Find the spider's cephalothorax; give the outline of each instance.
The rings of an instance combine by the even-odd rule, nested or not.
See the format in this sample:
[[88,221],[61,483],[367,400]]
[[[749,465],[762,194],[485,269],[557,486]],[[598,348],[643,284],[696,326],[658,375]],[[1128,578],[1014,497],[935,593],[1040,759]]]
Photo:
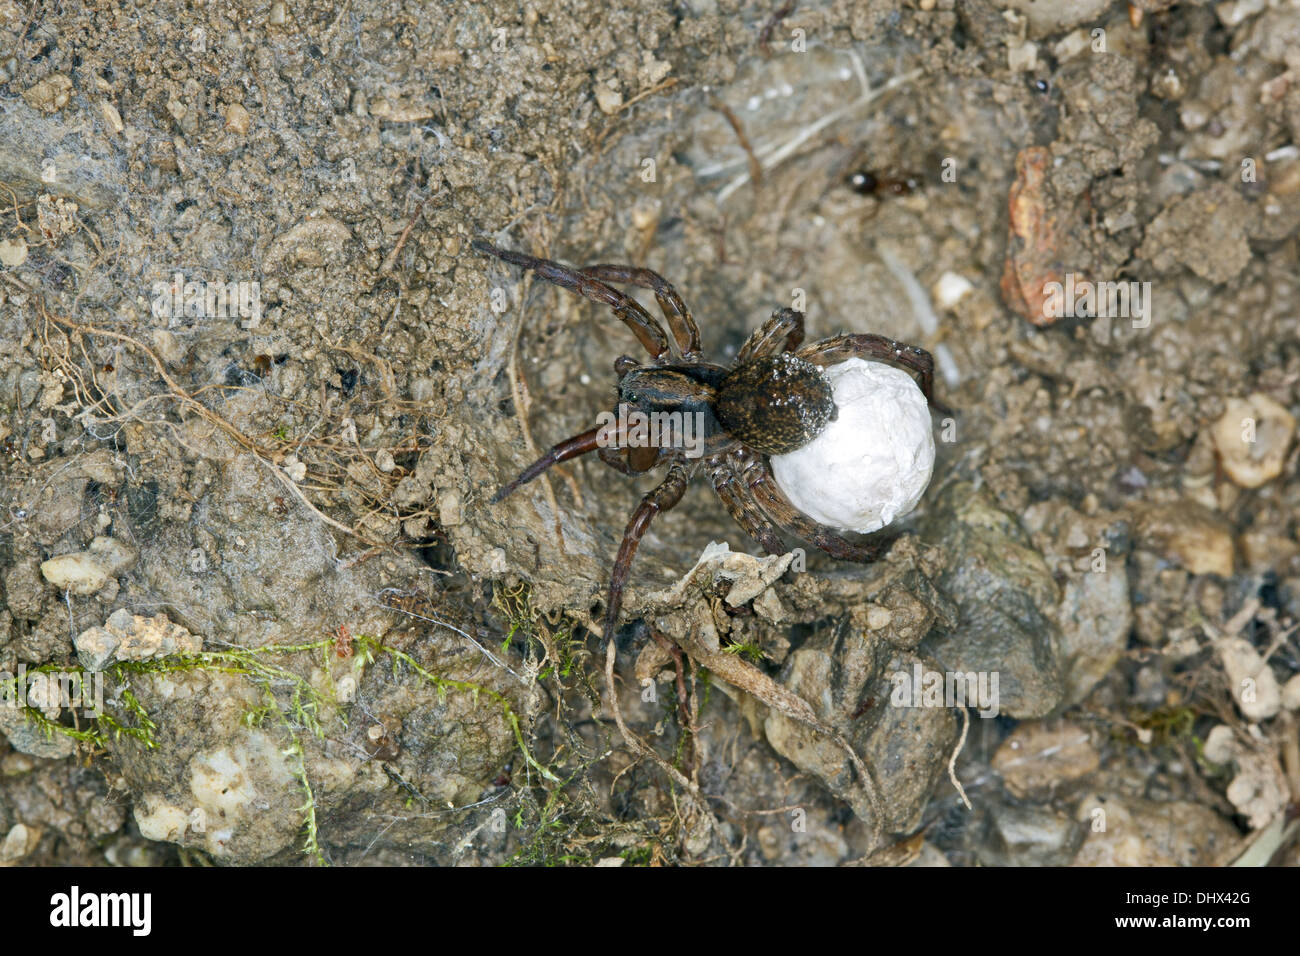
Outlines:
[[620,402],[647,413],[679,411],[685,413],[705,415],[710,425],[710,433],[721,431],[717,417],[717,402],[719,387],[725,378],[726,370],[720,367],[701,363],[689,365],[641,366],[628,357],[621,357],[614,367],[620,377],[617,387]]
[[794,451],[816,438],[836,415],[830,386],[819,367],[786,351],[770,357],[757,359],[728,370],[711,364],[642,366],[625,357],[617,363],[619,401],[648,414],[670,412],[702,416],[708,455],[718,454],[738,442],[769,455]]
[[[534,272],[542,278],[608,306],[630,328],[652,358],[648,365],[624,356],[615,361],[620,405],[658,416],[689,415],[701,424],[702,445],[693,455],[680,429],[666,428],[655,448],[640,445],[625,426],[599,426],[556,445],[497,493],[497,502],[556,463],[595,451],[605,463],[628,475],[668,463],[667,479],[644,497],[627,526],[612,572],[605,618],[605,638],[613,637],[628,571],[642,536],[655,515],[677,504],[691,478],[702,468],[732,517],[769,554],[785,553],[782,531],[801,537],[840,560],[866,561],[874,557],[879,548],[855,544],[795,509],[773,478],[765,456],[793,452],[814,440],[837,415],[831,388],[821,369],[855,356],[894,363],[915,373],[928,403],[945,411],[932,397],[933,360],[927,351],[874,334],[843,334],[801,347],[804,337],[803,314],[791,309],[778,309],[742,346],[731,369],[702,361],[699,329],[682,299],[670,283],[652,270],[608,263],[579,269],[474,241],[473,248]],[[622,283],[652,290],[665,317],[668,332],[636,301],[608,283]]]

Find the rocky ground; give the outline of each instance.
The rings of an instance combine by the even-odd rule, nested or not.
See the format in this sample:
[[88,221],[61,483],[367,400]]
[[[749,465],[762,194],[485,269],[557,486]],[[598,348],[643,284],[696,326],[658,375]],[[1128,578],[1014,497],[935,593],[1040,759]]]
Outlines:
[[[25,673],[26,707],[0,705],[0,864],[169,863],[1193,864],[1298,859],[1283,817],[1300,789],[1300,511],[1295,416],[1299,410],[1300,4],[932,0],[770,4],[553,2],[159,4],[146,11],[0,2],[0,672]],[[702,481],[651,528],[634,567],[614,655],[598,638],[610,567],[630,511],[654,480],[571,462],[497,506],[490,495],[548,444],[585,429],[610,402],[613,360],[636,344],[609,313],[474,252],[473,237],[571,262],[632,261],[668,275],[700,318],[707,354],[722,363],[775,307],[806,310],[810,339],[871,330],[927,347],[939,361],[938,461],[932,486],[884,558],[866,567],[803,551],[762,559]],[[996,674],[998,706],[979,710],[900,693],[897,674]],[[1049,284],[1122,283],[1128,298],[1065,311]],[[102,714],[62,705],[50,681],[73,672],[104,693]]]

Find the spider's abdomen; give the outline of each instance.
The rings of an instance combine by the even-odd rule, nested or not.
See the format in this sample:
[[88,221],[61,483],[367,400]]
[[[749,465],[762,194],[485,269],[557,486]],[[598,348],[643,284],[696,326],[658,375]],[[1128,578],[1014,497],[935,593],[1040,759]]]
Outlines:
[[756,450],[769,455],[784,454],[796,450],[816,438],[835,415],[831,386],[818,367],[788,352],[740,365],[726,374],[719,389],[717,411],[719,422],[731,436]]

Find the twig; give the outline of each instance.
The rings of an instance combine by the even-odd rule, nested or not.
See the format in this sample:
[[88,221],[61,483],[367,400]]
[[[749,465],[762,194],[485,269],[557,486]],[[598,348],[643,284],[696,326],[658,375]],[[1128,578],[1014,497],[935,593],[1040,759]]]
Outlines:
[[397,258],[406,242],[425,206],[433,197],[426,196],[418,205],[410,220],[400,235],[395,246],[381,264],[378,272],[382,275],[391,271]]
[[606,647],[605,673],[612,714],[622,736],[629,746],[637,753],[652,760],[680,787],[692,798],[699,812],[709,823],[715,835],[722,837],[721,827],[709,808],[706,799],[695,783],[670,764],[628,728],[621,711],[617,688],[614,681],[614,667],[616,652],[616,641],[611,638]]
[[962,715],[963,723],[960,737],[948,763],[948,771],[951,782],[968,810],[973,810],[972,805],[965,791],[956,774],[955,767],[956,760],[964,748],[970,724],[970,717],[966,707],[959,708]]
[[759,48],[765,57],[770,57],[771,53],[768,46],[772,34],[776,26],[780,23],[794,11],[796,4],[795,0],[787,0],[787,2],[777,9],[769,18],[761,30],[757,43]]
[[674,662],[675,674],[675,685],[677,700],[679,721],[686,739],[685,745],[686,751],[683,757],[683,764],[691,769],[694,778],[695,761],[694,742],[696,731],[691,715],[685,683],[683,656],[682,649],[652,627],[648,627],[653,640],[671,656]]
[[[629,108],[638,102],[654,94],[670,88],[678,84],[680,79],[674,77],[667,79],[656,85],[639,93],[624,103],[615,111],[615,115]],[[594,142],[595,155],[599,155],[603,145],[616,127],[615,123],[607,123]],[[585,180],[581,175],[578,179],[579,189],[583,188]]]
[[384,548],[385,545],[341,523],[325,514],[312,504],[295,482],[284,473],[279,466],[268,459],[254,453],[256,458],[269,469],[274,476],[291,491],[311,512],[328,525],[367,544],[372,548]]
[[874,843],[878,843],[883,833],[885,814],[878,787],[868,767],[844,736],[819,718],[811,704],[758,669],[735,655],[721,651],[709,613],[701,612],[683,645],[687,654],[717,677],[750,694],[779,714],[803,724],[832,740],[845,752],[857,774],[862,788],[871,806],[873,818],[870,823]]
[[222,431],[261,462],[307,506],[309,510],[327,524],[373,547],[386,548],[385,544],[372,538],[325,515],[309,501],[301,490],[274,462],[274,453],[264,449],[232,424],[209,409],[182,388],[167,371],[165,365],[152,349],[130,336],[94,326],[82,325],[49,313],[42,301],[42,315],[47,321],[51,321],[78,336],[96,335],[120,342],[143,353],[150,361],[173,398]]
[[740,145],[748,158],[750,177],[756,189],[762,185],[762,166],[757,157],[739,119],[727,104],[719,99],[715,99],[714,108],[724,116],[733,130]]
[[620,112],[627,109],[641,100],[676,85],[680,81],[676,77],[667,79],[656,85],[636,95],[620,106],[616,112]]

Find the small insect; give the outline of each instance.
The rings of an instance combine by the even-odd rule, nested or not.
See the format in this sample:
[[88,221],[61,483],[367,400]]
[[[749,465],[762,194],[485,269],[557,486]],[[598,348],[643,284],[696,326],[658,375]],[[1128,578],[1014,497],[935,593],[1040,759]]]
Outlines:
[[921,186],[923,181],[919,174],[908,172],[877,172],[864,169],[853,172],[848,176],[847,183],[852,189],[860,194],[881,197],[888,195],[899,196],[909,195]]
[[381,720],[366,728],[365,735],[368,758],[381,761],[389,761],[394,760],[401,754],[401,748],[394,730],[390,728],[390,722]]
[[[821,369],[857,357],[889,362],[914,372],[927,402],[941,412],[947,409],[932,397],[933,361],[928,351],[874,334],[841,334],[803,347],[804,313],[781,308],[747,338],[731,368],[703,361],[698,325],[677,290],[657,272],[628,265],[600,264],[581,269],[499,248],[481,239],[472,242],[473,249],[535,272],[540,278],[610,307],[651,356],[648,364],[623,355],[614,362],[620,411],[636,410],[645,415],[680,412],[704,423],[703,448],[692,458],[679,440],[645,448],[629,440],[631,416],[613,415],[620,423],[611,435],[607,424],[559,442],[494,495],[495,504],[554,465],[595,451],[604,463],[629,476],[667,464],[667,478],[644,497],[630,518],[612,569],[603,632],[607,640],[614,636],[628,573],[641,540],[655,516],[677,505],[694,475],[703,471],[733,519],[770,555],[785,554],[782,530],[801,538],[838,559],[863,562],[874,559],[880,546],[858,545],[795,509],[774,479],[766,457],[796,451],[816,438],[837,415],[831,387]],[[608,283],[631,285],[653,291],[671,334],[635,300]]]
[[349,659],[353,656],[354,650],[354,645],[352,636],[349,629],[346,624],[341,624],[337,627],[334,642],[334,648],[336,656],[340,659]]

